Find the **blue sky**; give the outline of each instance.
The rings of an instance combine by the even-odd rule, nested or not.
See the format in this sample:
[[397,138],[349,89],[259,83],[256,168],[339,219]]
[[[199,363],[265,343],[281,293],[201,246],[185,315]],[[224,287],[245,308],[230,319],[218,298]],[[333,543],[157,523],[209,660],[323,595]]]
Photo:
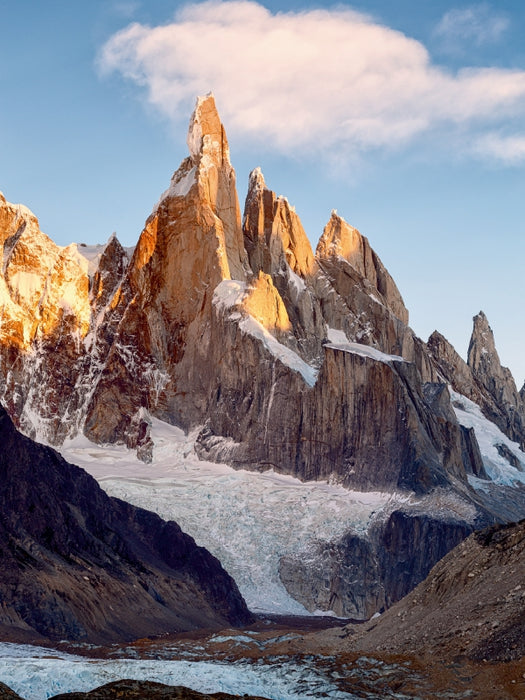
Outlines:
[[9,201],[25,203],[38,215],[42,229],[58,243],[105,241],[114,230],[125,245],[134,245],[147,216],[187,151],[184,138],[195,97],[212,90],[227,130],[242,203],[250,170],[261,165],[268,185],[294,203],[314,247],[333,208],[366,235],[397,282],[411,314],[411,325],[423,339],[438,328],[465,358],[474,315],[482,308],[490,320],[502,362],[510,367],[520,388],[525,378],[524,274],[525,242],[525,5],[520,2],[373,1],[335,4],[307,2],[244,2],[189,4],[159,0],[92,0],[88,3],[59,1],[0,0],[3,33],[0,45],[0,189]]

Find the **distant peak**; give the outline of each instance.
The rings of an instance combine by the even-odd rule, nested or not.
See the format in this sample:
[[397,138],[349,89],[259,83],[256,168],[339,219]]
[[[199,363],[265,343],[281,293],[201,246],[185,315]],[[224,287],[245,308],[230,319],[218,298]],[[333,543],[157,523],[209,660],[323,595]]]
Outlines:
[[485,314],[481,309],[480,311],[477,315],[473,317],[473,320],[474,324],[482,324],[488,326],[488,320]]
[[487,318],[482,310],[477,315],[473,317],[473,329],[469,345],[468,354],[468,363],[475,373],[479,373],[483,371],[486,364],[494,362],[499,366],[499,358],[495,346],[494,335]]
[[487,318],[483,311],[480,311],[477,315],[473,317],[473,332],[472,336],[474,340],[478,340],[480,342],[484,340],[486,345],[488,339],[488,343],[490,346],[494,346],[493,333]]

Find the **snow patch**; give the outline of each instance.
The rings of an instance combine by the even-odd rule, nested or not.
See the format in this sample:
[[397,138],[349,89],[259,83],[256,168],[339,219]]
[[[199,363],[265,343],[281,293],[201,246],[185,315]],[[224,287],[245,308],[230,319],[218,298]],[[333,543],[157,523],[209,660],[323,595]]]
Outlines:
[[303,279],[292,270],[288,264],[287,269],[288,278],[290,285],[294,288],[296,295],[296,300],[306,289],[306,285]]
[[169,188],[163,192],[159,199],[153,208],[152,213],[153,215],[157,212],[161,204],[165,199],[173,197],[183,197],[187,195],[196,181],[197,167],[193,166],[186,172],[177,171],[172,177]]
[[225,280],[218,284],[214,291],[213,298],[213,303],[216,308],[221,311],[229,311],[241,304],[247,291],[247,285],[242,282],[231,280]]
[[92,277],[98,269],[101,258],[109,242],[113,238],[114,234],[113,235],[106,244],[90,245],[73,243],[66,247],[73,258],[77,263],[82,271]]
[[26,270],[19,270],[9,277],[9,286],[17,292],[14,295],[16,303],[20,303],[31,304],[36,294],[40,298],[43,284],[41,271],[33,272]]
[[187,136],[187,145],[192,159],[196,159],[200,156],[202,147],[202,127],[199,119],[200,109],[203,103],[207,101],[208,98],[213,97],[213,93],[210,92],[206,95],[197,97],[195,108],[191,118]]
[[348,341],[346,334],[342,331],[328,327],[327,331],[328,343],[325,343],[325,347],[329,347],[335,349],[355,354],[388,364],[392,362],[407,362],[404,358],[400,356],[387,354],[373,347],[358,343]]
[[301,375],[308,386],[313,387],[317,378],[318,370],[305,362],[298,354],[278,341],[256,319],[251,316],[247,316],[239,323],[239,327],[246,333],[261,341],[267,350],[275,357],[279,359],[282,363]]
[[224,280],[214,289],[213,303],[218,310],[229,313],[231,318],[239,321],[239,326],[243,332],[259,340],[270,353],[291,369],[301,375],[308,386],[313,387],[317,378],[318,370],[305,362],[298,354],[278,341],[263,325],[247,313],[244,317],[239,316],[239,310],[248,288],[245,283],[231,280]]

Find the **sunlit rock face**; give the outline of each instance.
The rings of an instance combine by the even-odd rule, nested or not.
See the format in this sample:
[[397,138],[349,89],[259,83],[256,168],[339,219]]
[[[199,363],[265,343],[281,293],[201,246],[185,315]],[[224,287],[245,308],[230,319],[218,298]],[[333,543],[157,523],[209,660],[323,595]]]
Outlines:
[[[0,199],[0,240],[2,247],[3,266],[0,278],[0,292],[2,312],[0,330],[0,350],[3,398],[12,416],[26,433],[56,444],[80,429],[82,407],[93,385],[88,378],[98,371],[95,337],[112,304],[111,295],[115,293],[128,260],[115,237],[108,245],[88,248],[73,244],[62,249],[41,232],[36,217],[24,206],[8,204],[2,195]],[[95,295],[92,289],[94,271],[101,256],[103,260],[97,279]]]
[[[133,251],[125,250],[114,235],[104,246],[57,246],[40,231],[37,219],[25,208],[0,198],[0,241],[3,264],[0,276],[0,395],[16,425],[28,435],[56,446],[80,432],[96,443],[125,443],[145,462],[153,460],[152,416],[192,432],[198,457],[256,471],[272,470],[307,480],[330,480],[356,491],[378,491],[418,500],[410,517],[393,513],[374,530],[358,536],[350,530],[339,542],[321,543],[310,559],[282,559],[280,573],[286,588],[309,609],[321,608],[364,617],[402,597],[444,553],[478,524],[522,515],[523,505],[507,482],[509,492],[494,494],[475,429],[458,423],[457,404],[470,399],[508,436],[524,445],[524,390],[518,394],[508,371],[501,367],[490,328],[483,314],[477,317],[467,363],[437,332],[425,343],[408,327],[408,313],[398,288],[366,238],[333,211],[314,252],[297,213],[287,200],[268,187],[259,168],[251,173],[242,220],[227,138],[211,94],[198,100],[188,130],[188,154],[150,215]],[[498,440],[499,457],[521,464],[512,444]],[[457,512],[456,496],[467,505],[468,514]],[[443,494],[453,495],[443,508]],[[331,571],[327,586],[322,571]]]
[[370,285],[379,301],[391,311],[403,324],[408,324],[408,312],[397,287],[377,255],[371,248],[367,238],[363,236],[333,211],[331,217],[325,228],[317,246],[316,254],[317,260],[343,259]]
[[[271,468],[306,479],[335,477],[351,488],[399,488],[423,492],[480,471],[473,436],[468,446],[450,405],[449,395],[432,388],[448,379],[436,357],[408,326],[408,313],[398,289],[366,238],[333,211],[314,253],[298,216],[286,199],[270,191],[259,168],[251,173],[242,222],[227,139],[212,94],[198,100],[190,122],[187,141],[189,152],[146,222],[132,256],[125,251],[113,235],[105,246],[60,248],[39,231],[38,222],[28,210],[0,201],[0,220],[4,262],[0,285],[3,309],[1,354],[4,399],[15,420],[27,433],[55,444],[81,430],[94,442],[123,442],[148,462],[153,451],[148,418],[152,415],[188,430],[201,427],[197,448],[203,456],[254,469]],[[482,373],[489,388],[490,369],[474,359],[472,372]],[[494,402],[512,399],[491,387]]]
[[124,439],[131,447],[147,445],[147,424],[137,413],[142,407],[169,421],[188,427],[202,419],[206,406],[208,383],[209,322],[213,290],[223,279],[245,279],[249,267],[243,245],[239,206],[235,186],[235,175],[229,159],[228,143],[212,96],[199,100],[191,120],[188,135],[189,156],[174,175],[170,187],[164,194],[147,221],[134,253],[126,279],[126,294],[120,304],[122,320],[117,330],[97,389],[87,410],[85,429],[87,435],[98,442]]

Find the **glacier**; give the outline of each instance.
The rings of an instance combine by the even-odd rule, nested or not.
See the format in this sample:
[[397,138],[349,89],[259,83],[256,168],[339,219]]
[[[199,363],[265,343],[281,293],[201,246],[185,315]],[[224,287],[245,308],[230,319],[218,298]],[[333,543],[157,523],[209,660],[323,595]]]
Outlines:
[[186,436],[180,429],[149,416],[154,447],[152,463],[147,465],[137,459],[134,453],[119,445],[95,445],[82,436],[66,441],[60,451],[68,461],[82,467],[95,477],[108,494],[158,513],[162,518],[175,521],[200,544],[217,557],[236,582],[250,609],[257,612],[300,615],[309,615],[308,611],[288,594],[279,577],[279,560],[284,555],[306,555],[314,542],[335,540],[350,530],[364,535],[375,518],[410,499],[408,494],[350,491],[334,483],[322,482],[302,482],[293,477],[269,471],[263,473],[233,469],[229,466],[198,460],[193,447],[198,430]]

